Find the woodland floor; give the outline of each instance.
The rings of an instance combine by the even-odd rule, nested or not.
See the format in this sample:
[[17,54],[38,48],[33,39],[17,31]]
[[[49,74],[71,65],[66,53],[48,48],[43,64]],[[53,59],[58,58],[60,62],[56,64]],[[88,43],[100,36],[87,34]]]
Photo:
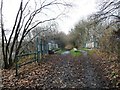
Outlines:
[[[110,80],[106,75],[103,69],[103,67],[101,63],[99,62],[98,58],[94,59],[85,52],[83,52],[83,55],[78,57],[71,56],[70,54],[57,55],[53,55],[49,56],[43,61],[41,61],[40,65],[37,65],[37,63],[33,63],[22,67],[19,69],[19,75],[18,80],[15,76],[15,71],[14,69],[7,71],[9,70],[2,70],[3,75],[2,80],[3,78],[3,86],[4,84],[3,90],[13,90],[17,88],[20,88],[16,90],[25,90],[25,88],[28,90],[38,90],[42,88],[43,89],[47,89],[54,88],[52,89],[67,88],[72,88],[83,89],[88,90],[94,88],[98,90],[101,88],[102,89],[112,88],[116,88],[112,85]],[[120,87],[116,87],[118,88]]]

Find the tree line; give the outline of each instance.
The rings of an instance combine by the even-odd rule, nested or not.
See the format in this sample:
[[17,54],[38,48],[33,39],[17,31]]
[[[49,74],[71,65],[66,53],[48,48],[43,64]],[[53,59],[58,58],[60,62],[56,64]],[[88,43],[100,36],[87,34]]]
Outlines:
[[87,44],[90,44],[90,42],[93,46],[93,48],[96,48],[106,52],[110,54],[111,53],[113,53],[117,55],[118,61],[120,61],[119,58],[120,60],[120,1],[118,0],[104,0],[100,2],[99,3],[99,10],[95,13],[87,17],[89,18],[81,20],[74,26],[74,28],[70,30],[69,36],[69,40],[73,46],[79,48],[83,48],[87,46]]
[[[10,31],[10,35],[8,36],[6,35],[6,31],[4,25],[4,20],[3,15],[4,17],[3,10],[4,2],[5,1],[1,0],[1,9],[0,7],[1,15],[0,21],[1,25],[1,29],[2,49],[2,53],[4,64],[4,68],[10,68],[14,63],[17,55],[24,49],[22,46],[27,46],[29,41],[32,43],[33,41],[32,37],[36,37],[36,34],[42,31],[44,31],[44,33],[47,39],[45,40],[55,39],[57,43],[58,42],[60,47],[63,48],[67,45],[69,44],[73,47],[79,48],[83,48],[87,45],[88,47],[91,42],[95,49],[96,48],[100,49],[109,53],[115,53],[118,55],[118,59],[120,59],[120,1],[118,0],[104,0],[100,1],[99,6],[99,11],[91,15],[86,19],[80,20],[70,32],[68,35],[67,35],[62,32],[58,32],[56,25],[54,23],[44,26],[37,26],[46,22],[53,21],[59,18],[60,16],[65,14],[66,7],[67,8],[72,6],[72,5],[60,0],[44,0],[40,3],[36,0],[27,0],[27,3],[22,0],[20,0],[19,7],[18,11],[17,11],[13,27]],[[48,13],[43,13],[45,9],[49,10],[51,6],[58,8],[58,10],[62,11],[55,16],[41,20],[41,14],[43,14],[47,16]],[[34,9],[30,9],[29,6],[31,2],[31,1],[34,2]],[[13,59],[12,57],[13,52],[15,55]],[[37,37],[41,37],[40,33]],[[60,10],[60,8],[62,9],[64,10]],[[53,13],[51,9],[50,11]]]

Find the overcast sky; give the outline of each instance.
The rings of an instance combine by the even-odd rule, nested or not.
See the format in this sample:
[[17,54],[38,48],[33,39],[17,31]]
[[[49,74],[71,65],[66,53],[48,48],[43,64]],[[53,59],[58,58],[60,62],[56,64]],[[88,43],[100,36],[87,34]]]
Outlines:
[[97,5],[96,4],[96,0],[72,0],[74,5],[76,6],[73,6],[73,7],[68,14],[69,17],[67,18],[63,18],[65,19],[61,22],[59,22],[61,30],[62,30],[66,33],[68,33],[72,27],[73,28],[75,25],[75,24],[79,22],[79,20],[86,18],[87,18],[87,16],[97,11],[96,7]]
[[[95,12],[96,10],[96,0],[63,0],[66,1],[72,2],[73,6],[69,11],[69,13],[65,14],[68,16],[61,19],[63,20],[57,20],[59,25],[59,30],[64,31],[66,33],[68,33],[71,29],[72,28],[73,28],[76,23],[80,20],[87,17],[89,15]],[[16,13],[18,9],[19,3],[20,2],[17,2],[21,0],[2,0],[4,1],[4,14],[3,12],[4,16],[4,20],[5,24],[4,26],[9,29],[10,27],[11,29],[14,22],[14,18],[16,15]]]

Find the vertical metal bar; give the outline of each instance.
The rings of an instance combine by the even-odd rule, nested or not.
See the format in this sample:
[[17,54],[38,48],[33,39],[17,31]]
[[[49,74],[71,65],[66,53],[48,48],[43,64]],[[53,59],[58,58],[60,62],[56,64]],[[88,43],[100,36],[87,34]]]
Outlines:
[[46,47],[46,42],[44,40],[44,54],[47,54],[47,49],[46,51],[47,45]]
[[37,63],[38,61],[38,38],[37,36],[36,44],[36,48],[37,58]]
[[36,48],[37,57],[37,61],[39,64],[40,60],[40,56],[39,47],[38,49],[39,45],[38,36],[36,42],[36,46],[37,50]]
[[37,61],[36,54],[37,56],[37,52],[35,52],[34,55],[34,60]]
[[40,61],[40,45],[38,41],[38,45],[39,47],[37,53],[38,51],[37,55],[38,53],[38,64]]
[[49,50],[47,41],[46,44],[46,54],[48,54],[48,50]]
[[45,42],[43,38],[43,54],[45,54]]
[[40,47],[41,55],[41,60],[42,58],[43,52],[42,47],[43,49],[42,43],[42,39],[41,37],[40,43]]
[[38,63],[37,54],[37,48],[38,48],[37,44],[37,40],[38,36],[36,39],[36,60]]

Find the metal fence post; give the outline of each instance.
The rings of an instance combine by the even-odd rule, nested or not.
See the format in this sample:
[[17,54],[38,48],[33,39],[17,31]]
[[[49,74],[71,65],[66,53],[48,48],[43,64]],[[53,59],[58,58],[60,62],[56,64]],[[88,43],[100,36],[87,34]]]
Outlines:
[[37,52],[36,50],[37,54],[37,61],[39,64],[40,60],[40,56],[39,45],[38,36],[36,41],[38,42],[36,42],[37,48]]
[[43,52],[43,48],[42,44],[43,46],[42,39],[41,37],[40,43],[40,47],[41,55],[41,60],[42,58]]

